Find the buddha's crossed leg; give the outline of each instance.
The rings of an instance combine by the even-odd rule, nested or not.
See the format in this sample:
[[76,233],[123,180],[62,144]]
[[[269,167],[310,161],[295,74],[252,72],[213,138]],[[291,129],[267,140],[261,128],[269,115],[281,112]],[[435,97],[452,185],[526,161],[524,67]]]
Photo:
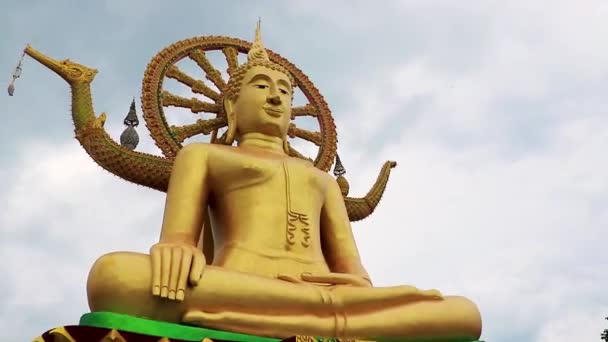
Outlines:
[[[127,253],[111,253],[100,258],[93,267],[89,276],[88,290],[89,304],[92,311],[110,311],[172,322],[181,322],[185,314],[189,314],[190,322],[196,322],[196,312],[201,314],[199,321],[201,325],[242,332],[248,331],[247,326],[259,324],[259,319],[270,322],[267,329],[276,333],[277,324],[283,324],[272,317],[295,317],[300,321],[308,316],[319,319],[309,321],[314,323],[318,332],[334,330],[335,318],[340,315],[354,315],[358,312],[371,312],[394,306],[402,305],[423,299],[433,299],[440,302],[437,291],[420,291],[413,287],[403,286],[380,288],[370,288],[347,286],[337,286],[328,288],[310,284],[267,278],[211,266],[206,266],[198,286],[187,288],[183,302],[173,301],[152,296],[151,285],[151,267],[150,258],[147,254]],[[203,315],[216,314],[212,320]],[[234,320],[236,314],[236,323],[228,323]],[[246,317],[260,317],[253,320]],[[222,315],[229,315],[225,320]],[[263,325],[258,329],[265,329]]]
[[223,311],[219,312],[189,311],[183,317],[183,322],[218,329],[236,330],[248,334],[286,338],[296,335],[301,335],[368,340],[389,339],[397,338],[402,339],[412,338],[417,340],[425,338],[435,341],[466,341],[475,340],[481,335],[481,316],[475,304],[463,297],[449,296],[440,301],[416,301],[405,304],[388,306],[382,309],[347,314],[346,310],[338,310],[335,315],[321,315],[305,314],[283,315]]

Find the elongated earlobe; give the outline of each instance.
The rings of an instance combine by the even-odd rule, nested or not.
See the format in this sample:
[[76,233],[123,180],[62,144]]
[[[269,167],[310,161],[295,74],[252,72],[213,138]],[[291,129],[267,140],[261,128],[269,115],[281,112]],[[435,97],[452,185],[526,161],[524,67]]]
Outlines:
[[283,147],[284,151],[288,156],[290,153],[290,146],[286,136],[285,139],[283,142]]
[[225,112],[226,113],[227,123],[228,128],[226,133],[226,137],[224,143],[231,146],[234,141],[236,132],[236,114],[233,109],[233,104],[232,100],[228,99],[224,99],[223,103]]

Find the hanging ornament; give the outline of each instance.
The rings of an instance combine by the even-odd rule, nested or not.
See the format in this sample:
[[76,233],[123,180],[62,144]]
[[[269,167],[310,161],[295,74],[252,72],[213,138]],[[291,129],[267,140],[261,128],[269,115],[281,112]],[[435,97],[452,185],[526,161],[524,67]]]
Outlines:
[[25,55],[25,50],[24,50],[18,63],[13,73],[11,82],[9,84],[7,89],[10,96],[13,96],[15,88],[14,86],[15,80],[21,76],[22,69],[22,65]]
[[134,150],[137,146],[139,142],[139,137],[135,129],[138,126],[139,122],[136,112],[136,108],[134,98],[131,104],[130,109],[127,115],[123,121],[123,123],[127,126],[121,135],[120,138],[121,145],[130,150]]

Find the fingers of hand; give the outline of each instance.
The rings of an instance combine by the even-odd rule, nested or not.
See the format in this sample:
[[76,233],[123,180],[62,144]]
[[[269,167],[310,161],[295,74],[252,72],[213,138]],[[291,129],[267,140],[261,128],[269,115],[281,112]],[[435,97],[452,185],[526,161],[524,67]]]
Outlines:
[[150,252],[152,267],[152,295],[173,300],[183,301],[185,296],[185,291],[189,278],[194,286],[201,278],[205,260],[201,252],[192,246],[185,245],[163,244],[157,244],[151,248]]
[[196,286],[201,278],[202,274],[206,261],[204,256],[201,251],[197,249],[193,249],[192,262],[189,279],[192,286]]
[[320,274],[302,273],[300,277],[303,281],[310,282],[321,283],[332,284],[336,284],[333,282],[333,278],[330,273],[324,274]]
[[161,263],[162,267],[161,272],[161,291],[160,298],[167,298],[169,291],[169,284],[171,272],[172,260],[172,248],[169,246],[162,246],[161,249]]
[[299,284],[303,283],[303,281],[293,276],[286,274],[279,274],[277,278],[277,279],[293,283],[297,283]]
[[175,300],[176,298],[177,287],[181,268],[183,252],[183,247],[179,246],[171,247],[171,264],[169,280],[168,294],[167,298],[171,300]]
[[152,269],[152,292],[153,296],[160,296],[161,292],[161,256],[160,249],[153,247],[150,252],[151,257]]
[[348,274],[336,273],[314,274],[307,273],[303,273],[301,276],[302,280],[310,282],[323,283],[331,284],[336,285],[345,285],[364,286],[368,286],[367,282],[362,278],[352,275]]
[[177,290],[175,299],[178,301],[183,301],[185,297],[185,291],[187,284],[190,269],[192,261],[192,257],[193,253],[192,249],[187,248],[183,250],[182,260],[179,271],[179,276],[177,284]]

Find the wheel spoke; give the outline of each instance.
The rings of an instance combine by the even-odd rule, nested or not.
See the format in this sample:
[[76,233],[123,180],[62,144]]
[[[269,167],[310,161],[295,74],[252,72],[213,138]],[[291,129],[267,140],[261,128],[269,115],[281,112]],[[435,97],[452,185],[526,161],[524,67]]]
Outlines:
[[193,124],[181,126],[170,126],[170,130],[174,137],[177,142],[182,143],[186,139],[201,133],[207,135],[227,125],[226,117],[219,117],[212,119],[207,120],[199,119]]
[[[219,130],[225,131],[226,125],[222,100],[229,78],[234,76],[241,63],[241,55],[250,49],[251,43],[228,37],[204,36],[182,40],[167,47],[154,56],[148,65],[144,77],[142,91],[142,105],[147,126],[154,141],[167,158],[174,158],[184,143],[197,136],[206,135],[210,143],[223,143],[227,132],[220,134]],[[303,72],[283,57],[267,49],[268,56],[271,61],[284,67],[294,78],[294,89],[300,92],[304,101],[292,107],[291,122],[299,125],[291,125],[288,134],[292,141],[305,140],[315,145],[316,153],[312,150],[300,151],[290,147],[287,152],[294,157],[305,159],[312,158],[314,165],[324,171],[328,171],[334,163],[337,138],[333,118],[325,100],[314,85]],[[166,112],[169,107],[183,108],[199,115],[183,126],[170,121]],[[163,82],[173,84],[177,82],[189,88],[192,93],[167,89]],[[184,58],[195,63],[202,70],[193,72],[181,64]],[[319,126],[311,126],[297,122],[299,117],[311,117]],[[218,60],[222,65],[214,64],[221,50],[222,55]]]
[[203,81],[194,79],[180,70],[177,66],[173,65],[168,70],[166,74],[167,77],[174,79],[185,85],[190,87],[193,92],[201,94],[211,99],[216,101],[220,99],[220,94],[212,89],[205,85]]
[[228,65],[227,72],[231,77],[233,73],[238,67],[238,52],[235,48],[231,47],[227,47],[221,50],[225,56]]
[[298,116],[310,116],[317,117],[318,115],[318,111],[312,104],[308,104],[304,106],[293,107],[291,110],[291,114],[292,118],[294,118]]
[[288,135],[292,138],[298,137],[306,140],[313,143],[318,146],[321,146],[322,142],[322,137],[320,132],[314,132],[299,128],[293,123],[289,126]]
[[166,107],[169,106],[173,106],[177,107],[188,108],[194,113],[206,112],[209,113],[219,113],[219,106],[215,103],[209,103],[201,101],[195,98],[188,99],[177,95],[172,94],[167,91],[163,91],[162,96],[162,105]]
[[193,60],[204,70],[206,74],[206,78],[212,82],[218,89],[222,90],[225,88],[226,84],[222,78],[221,74],[218,70],[214,68],[210,61],[208,59],[203,51],[196,50],[189,53],[189,57]]

